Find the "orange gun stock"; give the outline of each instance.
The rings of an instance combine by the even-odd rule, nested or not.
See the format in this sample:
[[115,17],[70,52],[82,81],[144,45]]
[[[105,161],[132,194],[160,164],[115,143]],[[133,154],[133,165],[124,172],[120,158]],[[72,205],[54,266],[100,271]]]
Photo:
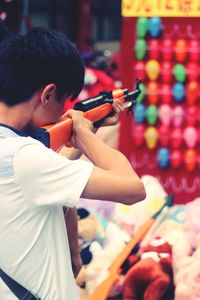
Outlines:
[[[137,81],[136,89],[130,92],[126,89],[117,89],[110,92],[101,92],[98,96],[81,101],[75,104],[74,109],[77,110],[83,111],[83,116],[95,124],[104,120],[107,116],[113,112],[112,105],[113,101],[118,100],[121,104],[129,103],[131,107],[136,103],[136,100],[141,91],[139,87],[140,81]],[[73,122],[71,118],[66,118],[54,124],[47,125],[43,127],[38,129],[34,132],[33,137],[39,140],[47,146],[57,152],[61,147],[65,146],[69,146],[72,133]]]

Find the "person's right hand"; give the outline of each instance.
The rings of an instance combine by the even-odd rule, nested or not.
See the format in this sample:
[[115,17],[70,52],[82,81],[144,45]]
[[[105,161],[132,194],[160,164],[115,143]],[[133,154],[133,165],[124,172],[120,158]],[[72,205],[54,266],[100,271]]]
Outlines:
[[74,148],[79,148],[79,141],[80,135],[82,138],[83,132],[83,131],[87,130],[93,132],[95,130],[91,121],[90,121],[83,116],[84,113],[83,112],[71,109],[70,109],[61,117],[64,118],[68,117],[72,119],[73,123],[72,135],[71,139],[71,143]]

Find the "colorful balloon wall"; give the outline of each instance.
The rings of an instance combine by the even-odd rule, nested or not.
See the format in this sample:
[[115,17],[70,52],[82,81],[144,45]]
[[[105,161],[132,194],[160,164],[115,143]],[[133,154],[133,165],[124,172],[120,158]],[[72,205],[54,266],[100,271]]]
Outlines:
[[192,172],[200,168],[200,80],[199,76],[200,60],[200,43],[198,37],[178,34],[173,35],[165,34],[164,29],[163,20],[158,17],[154,17],[148,18],[142,17],[137,19],[136,24],[136,40],[133,49],[135,62],[133,67],[134,77],[140,77],[142,81],[141,86],[142,92],[134,109],[132,136],[135,146],[138,150],[145,147],[147,152],[152,152],[156,163],[159,168],[163,170],[176,170],[182,168],[186,171]]

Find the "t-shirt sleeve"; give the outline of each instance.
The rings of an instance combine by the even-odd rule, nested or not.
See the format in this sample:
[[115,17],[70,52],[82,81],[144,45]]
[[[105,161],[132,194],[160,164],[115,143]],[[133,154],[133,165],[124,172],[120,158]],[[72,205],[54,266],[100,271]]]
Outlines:
[[93,164],[89,162],[80,159],[76,160],[70,160],[38,143],[36,144],[31,144],[23,145],[16,153],[13,161],[14,173],[22,188],[22,190],[34,204],[38,206],[49,205],[64,205],[70,207],[74,207],[79,199],[88,181],[93,169]]

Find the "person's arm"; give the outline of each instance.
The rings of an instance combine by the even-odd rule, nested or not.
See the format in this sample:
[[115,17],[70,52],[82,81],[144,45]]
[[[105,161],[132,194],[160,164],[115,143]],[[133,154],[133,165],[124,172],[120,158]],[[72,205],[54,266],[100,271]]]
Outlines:
[[133,204],[144,199],[146,195],[143,183],[142,182],[133,169],[127,158],[120,152],[111,148],[96,136],[91,130],[92,126],[91,122],[82,117],[82,113],[74,110],[69,110],[68,113],[73,120],[73,132],[72,141],[73,145],[81,151],[95,166],[87,184],[81,196],[85,198],[94,199],[113,201],[125,204]]
[[[119,101],[116,100],[112,105],[114,113],[111,117],[107,117],[102,124],[100,128],[92,128],[93,133],[97,134],[105,143],[113,148],[116,148],[116,138],[118,135],[118,122],[120,114],[124,111],[124,109],[122,105]],[[59,152],[59,154],[60,154],[67,157],[68,159],[72,160],[79,159],[82,155],[82,158],[86,158],[83,155],[82,151],[73,147],[68,147],[64,146]],[[67,114],[67,111],[62,117],[63,117],[64,119]]]
[[82,266],[82,262],[81,260],[78,242],[78,232],[77,217],[77,213],[76,208],[71,208],[63,207],[67,232],[70,250],[71,259],[74,276],[76,278]]

